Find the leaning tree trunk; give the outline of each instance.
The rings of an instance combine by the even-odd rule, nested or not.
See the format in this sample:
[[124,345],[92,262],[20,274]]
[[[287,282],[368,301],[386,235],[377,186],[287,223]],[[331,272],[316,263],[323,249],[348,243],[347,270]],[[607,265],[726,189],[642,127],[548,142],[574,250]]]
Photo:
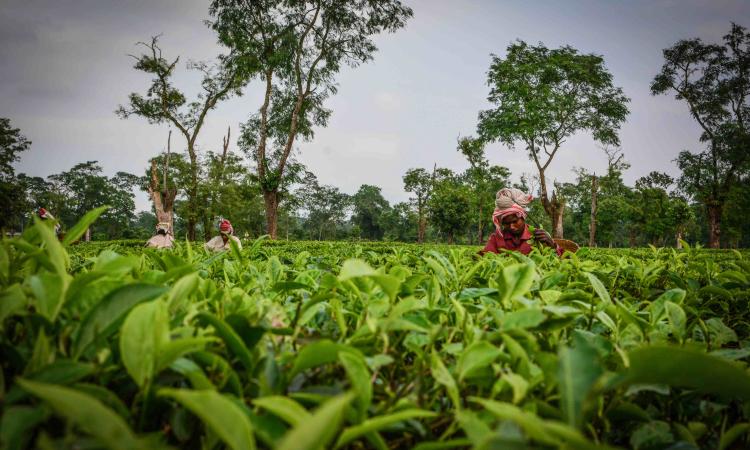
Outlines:
[[274,191],[264,191],[263,194],[265,205],[265,211],[267,227],[267,232],[274,241],[277,237],[277,224],[278,202],[278,192]]
[[708,205],[709,231],[709,248],[720,248],[720,242],[722,207],[718,202],[713,202]]
[[589,247],[596,247],[596,230],[597,222],[596,224],[597,208],[597,197],[598,183],[596,175],[592,175],[592,195],[591,212],[589,228]]

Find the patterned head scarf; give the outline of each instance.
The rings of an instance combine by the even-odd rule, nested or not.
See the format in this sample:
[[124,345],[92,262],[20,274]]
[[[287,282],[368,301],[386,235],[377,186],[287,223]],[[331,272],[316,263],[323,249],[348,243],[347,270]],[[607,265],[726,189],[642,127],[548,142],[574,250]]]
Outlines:
[[496,197],[496,207],[493,213],[492,218],[498,232],[502,237],[502,222],[503,218],[512,214],[519,216],[525,219],[528,215],[524,208],[533,200],[533,196],[515,188],[504,188],[497,192]]

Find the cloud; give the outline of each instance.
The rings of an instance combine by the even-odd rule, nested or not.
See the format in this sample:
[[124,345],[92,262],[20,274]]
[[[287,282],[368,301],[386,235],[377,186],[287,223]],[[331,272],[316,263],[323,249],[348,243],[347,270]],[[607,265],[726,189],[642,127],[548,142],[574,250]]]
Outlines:
[[374,95],[374,103],[377,108],[384,112],[394,112],[401,109],[402,103],[400,97],[396,94],[389,92],[380,92]]

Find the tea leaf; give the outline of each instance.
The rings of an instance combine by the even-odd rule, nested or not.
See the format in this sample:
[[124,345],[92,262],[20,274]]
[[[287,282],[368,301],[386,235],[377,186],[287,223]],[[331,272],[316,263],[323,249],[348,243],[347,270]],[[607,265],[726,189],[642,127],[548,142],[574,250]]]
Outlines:
[[92,397],[70,388],[22,379],[16,381],[22,388],[51,405],[57,414],[70,420],[83,430],[94,437],[109,448],[122,450],[142,448],[136,437],[121,417]]
[[299,424],[287,433],[277,447],[277,450],[313,450],[327,447],[337,434],[346,408],[353,398],[353,394],[349,393],[335,397],[327,401],[321,406],[315,410],[310,418]]
[[247,415],[232,401],[224,395],[212,390],[193,391],[186,389],[179,389],[163,388],[158,391],[159,396],[172,398],[188,409],[197,416],[226,443],[228,447],[234,450],[256,449],[253,434],[253,427]]

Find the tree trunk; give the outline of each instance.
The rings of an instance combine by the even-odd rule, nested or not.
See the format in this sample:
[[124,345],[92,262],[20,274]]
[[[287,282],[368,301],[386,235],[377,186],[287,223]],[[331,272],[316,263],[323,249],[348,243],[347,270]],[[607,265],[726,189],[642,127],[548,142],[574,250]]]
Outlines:
[[720,231],[722,211],[722,206],[718,202],[714,202],[708,205],[709,231],[709,248],[720,248]]
[[589,247],[596,247],[596,229],[597,201],[598,181],[596,175],[592,175],[592,193],[591,212],[589,228]]
[[553,237],[557,239],[563,239],[563,208],[555,208],[553,211],[553,215],[552,219],[553,225]]
[[547,193],[546,180],[544,171],[540,166],[539,170],[540,180],[540,199],[545,211],[552,221],[553,227],[553,238],[563,238],[563,215],[565,202],[558,194],[557,189],[553,190],[552,199],[549,199]]
[[553,230],[553,238],[562,239],[564,231],[563,228],[563,218],[564,208],[565,204],[564,199],[558,196],[556,189],[553,193],[552,199],[550,203],[550,207]]
[[454,242],[454,236],[452,232],[449,232],[447,235],[447,240],[449,245],[452,245]]
[[636,246],[636,236],[634,228],[629,231],[629,245],[632,249],[633,248]]
[[277,221],[278,199],[278,192],[274,191],[264,191],[263,194],[265,205],[265,211],[267,227],[267,232],[274,241],[277,237]]
[[426,218],[424,217],[424,213],[423,208],[419,208],[418,215],[418,229],[417,242],[421,244],[424,243],[426,226]]
[[484,241],[484,233],[483,226],[484,228],[483,213],[483,209],[481,203],[479,207],[478,228],[478,242],[477,242],[480,246]]
[[204,230],[203,229],[204,240],[208,241],[209,240],[211,239],[213,232],[211,215],[206,215],[208,216],[204,216],[203,224]]
[[91,232],[90,228],[87,228],[84,234],[84,241],[86,242],[90,242],[91,240]]

